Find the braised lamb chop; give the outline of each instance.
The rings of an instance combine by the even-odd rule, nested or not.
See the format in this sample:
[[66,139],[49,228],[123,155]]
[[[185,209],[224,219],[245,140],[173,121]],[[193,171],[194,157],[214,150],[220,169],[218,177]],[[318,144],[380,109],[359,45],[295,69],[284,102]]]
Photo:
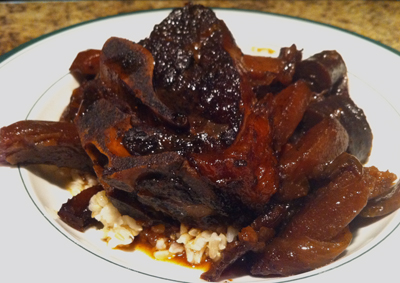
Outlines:
[[[271,143],[273,135],[269,120],[270,111],[268,103],[257,100],[253,91],[252,78],[248,73],[245,58],[224,23],[216,18],[212,11],[200,6],[188,5],[171,13],[162,23],[156,26],[150,36],[138,43],[118,38],[112,38],[107,41],[100,53],[99,73],[94,80],[83,83],[80,91],[83,95],[80,109],[75,120],[83,146],[93,161],[97,175],[107,191],[118,189],[131,193],[138,201],[183,223],[202,228],[224,224],[242,225],[250,223],[277,190],[279,181],[276,158]],[[293,63],[284,56],[276,60],[280,64],[275,76],[282,75],[287,64]],[[300,52],[293,48],[296,55]]]

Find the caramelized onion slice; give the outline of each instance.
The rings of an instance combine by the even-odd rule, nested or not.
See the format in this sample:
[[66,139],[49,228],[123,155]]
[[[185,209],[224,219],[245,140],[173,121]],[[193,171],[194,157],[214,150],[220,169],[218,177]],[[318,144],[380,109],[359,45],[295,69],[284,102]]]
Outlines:
[[284,151],[280,159],[280,170],[284,179],[288,178],[293,179],[298,176],[303,175],[307,177],[313,176],[319,168],[319,166],[333,160],[343,152],[345,151],[348,145],[348,135],[346,131],[337,119],[331,118],[326,118],[312,128],[295,144],[289,149]]
[[397,183],[388,193],[382,196],[375,199],[370,200],[365,208],[361,211],[360,216],[365,217],[377,217],[386,215],[396,210],[400,207],[400,183]]
[[309,128],[317,123],[326,117],[335,116],[346,130],[349,136],[349,145],[346,151],[356,156],[363,164],[366,163],[370,154],[372,146],[373,136],[372,132],[363,110],[358,107],[351,98],[343,95],[332,95],[316,103],[310,104],[305,113],[303,118],[302,125],[305,129]]
[[369,186],[370,194],[369,198],[370,200],[383,197],[390,193],[393,189],[393,187],[397,178],[396,174],[392,173],[388,171],[383,172],[378,170],[374,165],[369,167],[364,167],[364,175],[363,177],[367,185]]
[[279,150],[285,144],[286,144],[290,136],[291,136],[302,119],[305,112],[312,98],[312,93],[307,83],[303,80],[299,80],[286,88],[273,97],[272,121],[274,141],[274,149]]
[[274,238],[270,244],[266,248],[263,254],[257,257],[256,263],[252,266],[251,273],[254,275],[276,275],[287,276],[301,273],[321,267],[330,263],[340,255],[347,247],[351,243],[352,235],[346,226],[334,239],[327,241],[319,241],[306,236],[284,238],[280,237]]
[[281,185],[277,193],[277,197],[284,201],[290,200],[307,195],[309,188],[308,179],[319,175],[327,163],[332,161],[346,150],[348,143],[348,134],[344,128],[337,119],[330,118],[326,118],[309,130],[304,136],[300,138],[296,144],[292,145],[287,144],[283,149],[281,157],[279,161],[280,176],[282,180]]
[[78,53],[78,54],[71,65],[69,70],[76,80],[77,80],[81,83],[87,80],[91,79],[95,77],[99,71],[99,65],[100,59],[99,61],[101,51],[96,49],[89,49],[84,51]]
[[326,186],[319,189],[312,195],[310,195],[310,199],[299,213],[295,214],[283,232],[282,237],[293,237],[298,238],[302,236],[306,236],[316,240],[327,241],[333,238],[357,216],[360,211],[364,208],[367,203],[369,194],[369,190],[358,171],[346,170],[340,175]]

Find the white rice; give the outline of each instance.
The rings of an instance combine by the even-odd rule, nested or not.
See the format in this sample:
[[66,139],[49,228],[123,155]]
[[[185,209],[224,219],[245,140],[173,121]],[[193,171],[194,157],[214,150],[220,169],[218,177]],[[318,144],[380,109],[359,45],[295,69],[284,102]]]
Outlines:
[[[179,232],[168,236],[168,238],[162,237],[156,240],[155,250],[153,256],[159,260],[167,260],[179,255],[185,253],[187,262],[191,264],[199,264],[208,259],[215,261],[221,259],[221,252],[226,248],[227,244],[237,239],[238,230],[230,226],[224,229],[226,233],[218,233],[214,231],[192,228],[181,224]],[[102,230],[103,234],[102,239],[105,240],[110,248],[122,247],[131,244],[136,236],[143,230],[143,227],[131,217],[126,215],[122,215],[113,205],[106,196],[105,191],[101,191],[92,197],[89,204],[89,209],[92,213],[92,218],[94,218],[103,224]],[[80,192],[87,188],[97,184],[96,178],[88,174],[83,174],[76,171],[72,171],[73,182],[69,184],[68,189],[72,195],[76,195]],[[154,225],[151,229],[155,231],[161,228]]]
[[70,172],[72,180],[69,184],[67,188],[73,197],[74,196],[78,194],[85,189],[93,186],[98,184],[97,178],[90,174],[73,169],[71,169]]
[[[228,227],[226,233],[219,233],[207,230],[203,231],[196,228],[190,228],[181,224],[179,233],[173,234],[166,238],[164,237],[157,239],[153,256],[159,260],[165,260],[170,259],[185,252],[186,256],[187,262],[193,264],[199,264],[208,258],[216,262],[221,257],[221,253],[226,247],[227,243],[234,241],[237,237],[238,231],[232,227]],[[92,197],[90,201],[89,208],[92,212],[92,217],[99,221],[104,225],[103,232],[103,237],[111,248],[128,245],[132,243],[134,239],[143,229],[134,219],[126,215],[121,215],[117,209],[112,204],[105,195],[105,191],[101,191]]]
[[136,236],[143,230],[143,227],[137,223],[134,219],[126,215],[121,215],[119,212],[112,204],[105,195],[105,191],[101,191],[90,199],[89,210],[92,211],[92,218],[94,218],[103,224],[104,226],[102,230],[103,232],[103,238],[108,242],[108,246],[114,248],[118,246],[122,246],[131,244]]

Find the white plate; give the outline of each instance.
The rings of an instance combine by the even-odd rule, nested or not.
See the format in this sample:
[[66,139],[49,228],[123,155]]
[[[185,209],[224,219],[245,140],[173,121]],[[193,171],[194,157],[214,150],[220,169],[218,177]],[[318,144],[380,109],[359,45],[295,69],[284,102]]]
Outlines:
[[[173,264],[154,261],[138,252],[129,253],[108,249],[96,231],[81,233],[69,228],[58,219],[56,212],[69,196],[67,192],[56,185],[39,177],[28,170],[2,167],[0,173],[3,183],[0,210],[2,216],[1,251],[2,258],[6,260],[1,276],[20,282],[28,276],[46,282],[65,281],[92,282],[108,282],[112,280],[129,280],[139,282],[198,282],[201,271],[184,268]],[[278,52],[280,47],[289,46],[293,43],[303,50],[304,58],[323,50],[337,50],[342,54],[349,71],[351,95],[358,105],[364,109],[374,134],[374,143],[370,163],[382,170],[389,169],[400,176],[400,149],[398,145],[400,124],[400,99],[398,83],[400,76],[400,54],[392,49],[357,35],[332,27],[300,19],[257,12],[216,9],[217,16],[224,20],[245,53],[253,53],[255,47],[272,49]],[[157,10],[116,16],[89,22],[61,30],[28,43],[0,57],[0,91],[3,102],[0,106],[0,127],[25,119],[57,120],[68,101],[72,90],[77,85],[68,72],[68,68],[78,52],[90,48],[100,48],[110,36],[118,36],[137,41],[147,36],[155,25],[167,16],[170,10]],[[397,275],[397,268],[393,258],[400,251],[399,232],[400,213],[396,212],[370,225],[359,229],[346,253],[334,263],[314,271],[287,278],[256,278],[250,277],[236,278],[231,282],[349,282],[349,278],[363,282],[394,282]]]

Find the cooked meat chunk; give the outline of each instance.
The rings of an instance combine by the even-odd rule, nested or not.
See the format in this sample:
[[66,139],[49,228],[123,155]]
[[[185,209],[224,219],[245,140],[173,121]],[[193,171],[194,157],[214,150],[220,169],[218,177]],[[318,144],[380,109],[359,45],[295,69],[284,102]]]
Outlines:
[[92,162],[83,149],[76,128],[73,124],[65,122],[33,121],[24,120],[12,124],[6,127],[0,128],[0,164],[7,165],[48,164],[64,167],[73,168],[82,170],[92,172]]

